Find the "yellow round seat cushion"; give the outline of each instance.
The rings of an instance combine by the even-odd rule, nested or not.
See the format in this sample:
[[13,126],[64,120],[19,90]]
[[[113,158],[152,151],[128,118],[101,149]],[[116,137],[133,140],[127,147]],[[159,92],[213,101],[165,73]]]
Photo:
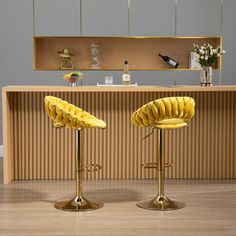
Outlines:
[[142,127],[146,127],[150,126],[162,129],[171,129],[180,128],[186,126],[190,120],[194,116],[195,110],[195,102],[193,98],[184,96],[186,97],[168,97],[154,100],[144,105],[138,109],[132,114],[131,119],[132,123],[138,126]]
[[84,111],[80,108],[61,99],[53,96],[46,96],[44,99],[44,106],[46,111],[49,116],[54,122],[54,127],[63,127],[65,126],[69,128],[73,128],[77,129],[88,128],[96,127],[100,128],[104,128],[106,127],[106,123],[102,120],[99,119],[85,111]]

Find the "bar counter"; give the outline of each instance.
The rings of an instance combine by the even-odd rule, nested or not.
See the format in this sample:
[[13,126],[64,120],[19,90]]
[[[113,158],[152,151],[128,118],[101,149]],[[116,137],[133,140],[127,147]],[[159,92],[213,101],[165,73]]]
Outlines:
[[222,92],[226,91],[236,91],[236,86],[214,86],[210,87],[192,86],[185,86],[181,85],[173,86],[175,85],[157,86],[132,86],[118,85],[115,85],[111,86],[80,86],[76,87],[54,86],[9,86],[3,87],[3,91],[10,92],[65,92],[120,92],[147,92],[145,91],[152,92],[177,92],[181,91],[190,92],[214,92],[218,91]]
[[211,87],[189,86],[84,86],[77,87],[48,86],[7,86],[2,89],[3,103],[4,180],[5,185],[13,179],[17,180],[38,179],[73,179],[76,153],[75,141],[76,137],[74,131],[66,128],[56,129],[52,127],[52,122],[44,111],[43,102],[44,96],[49,95],[56,96],[76,105],[107,122],[107,128],[103,130],[97,129],[86,129],[81,132],[81,153],[85,163],[94,163],[103,165],[100,172],[85,173],[85,179],[129,179],[156,178],[156,170],[142,170],[140,164],[148,162],[155,162],[158,148],[157,132],[143,141],[144,136],[151,132],[151,128],[140,128],[131,124],[130,117],[133,111],[149,101],[166,96],[190,96],[194,98],[196,103],[196,113],[188,127],[180,129],[166,131],[165,140],[165,150],[166,162],[173,164],[172,168],[166,169],[166,178],[236,178],[236,86],[215,86]]

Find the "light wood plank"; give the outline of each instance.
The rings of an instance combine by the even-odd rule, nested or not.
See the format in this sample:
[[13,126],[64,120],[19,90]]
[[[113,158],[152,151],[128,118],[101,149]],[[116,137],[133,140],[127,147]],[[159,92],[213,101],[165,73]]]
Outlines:
[[[59,200],[72,198],[75,191],[75,181],[28,181],[13,181],[10,186],[0,185],[0,204],[1,208],[0,215],[0,235],[9,236],[18,236],[29,235],[34,236],[45,235],[49,236],[64,235],[75,236],[79,235],[88,236],[141,236],[145,235],[152,236],[160,235],[165,236],[185,236],[196,235],[207,236],[211,235],[218,236],[234,236],[236,231],[236,226],[235,222],[236,214],[236,204],[235,200],[236,180],[168,180],[165,182],[166,194],[170,199],[180,200],[186,203],[185,208],[176,211],[166,212],[149,211],[136,207],[136,203],[141,200],[148,199],[155,196],[157,187],[157,180],[103,180],[83,181],[84,193],[87,198],[97,200],[104,202],[104,207],[96,211],[79,213],[60,211],[54,208],[53,204]],[[0,159],[0,169],[2,163]]]
[[2,110],[3,128],[3,137],[4,137],[3,141],[4,151],[4,156],[7,158],[4,158],[4,183],[7,184],[14,178],[14,165],[12,149],[13,138],[12,131],[12,125],[10,124],[13,124],[12,119],[12,115],[11,106],[12,100],[8,98],[10,96],[4,89],[2,92]]
[[80,86],[76,87],[58,86],[9,86],[3,87],[3,91],[10,92],[100,92],[136,92],[182,92],[180,91],[187,92],[203,92],[226,91],[236,91],[236,86],[232,85],[233,86],[214,86],[210,87],[192,86],[136,86],[131,86],[120,85],[116,86]]

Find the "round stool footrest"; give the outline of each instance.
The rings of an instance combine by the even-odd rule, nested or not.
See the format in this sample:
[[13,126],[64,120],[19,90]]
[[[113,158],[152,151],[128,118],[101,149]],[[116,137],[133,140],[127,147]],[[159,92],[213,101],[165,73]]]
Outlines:
[[87,172],[94,172],[100,170],[102,168],[101,165],[97,164],[87,164],[83,165],[80,169],[80,171]]
[[[158,163],[144,163],[146,164],[142,164],[141,167],[145,169],[154,169],[152,168],[157,169],[158,169]],[[173,164],[165,163],[164,166],[166,168],[173,167]]]

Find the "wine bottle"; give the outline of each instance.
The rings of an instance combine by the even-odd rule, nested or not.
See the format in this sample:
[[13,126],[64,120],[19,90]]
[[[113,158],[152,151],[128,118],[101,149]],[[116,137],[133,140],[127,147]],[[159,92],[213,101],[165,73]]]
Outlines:
[[177,68],[179,65],[180,64],[176,61],[167,56],[164,56],[160,54],[158,54],[163,60],[164,61],[171,66],[175,68]]
[[128,66],[128,62],[126,59],[124,62],[124,67],[122,75],[122,84],[130,84],[131,80],[131,77]]

